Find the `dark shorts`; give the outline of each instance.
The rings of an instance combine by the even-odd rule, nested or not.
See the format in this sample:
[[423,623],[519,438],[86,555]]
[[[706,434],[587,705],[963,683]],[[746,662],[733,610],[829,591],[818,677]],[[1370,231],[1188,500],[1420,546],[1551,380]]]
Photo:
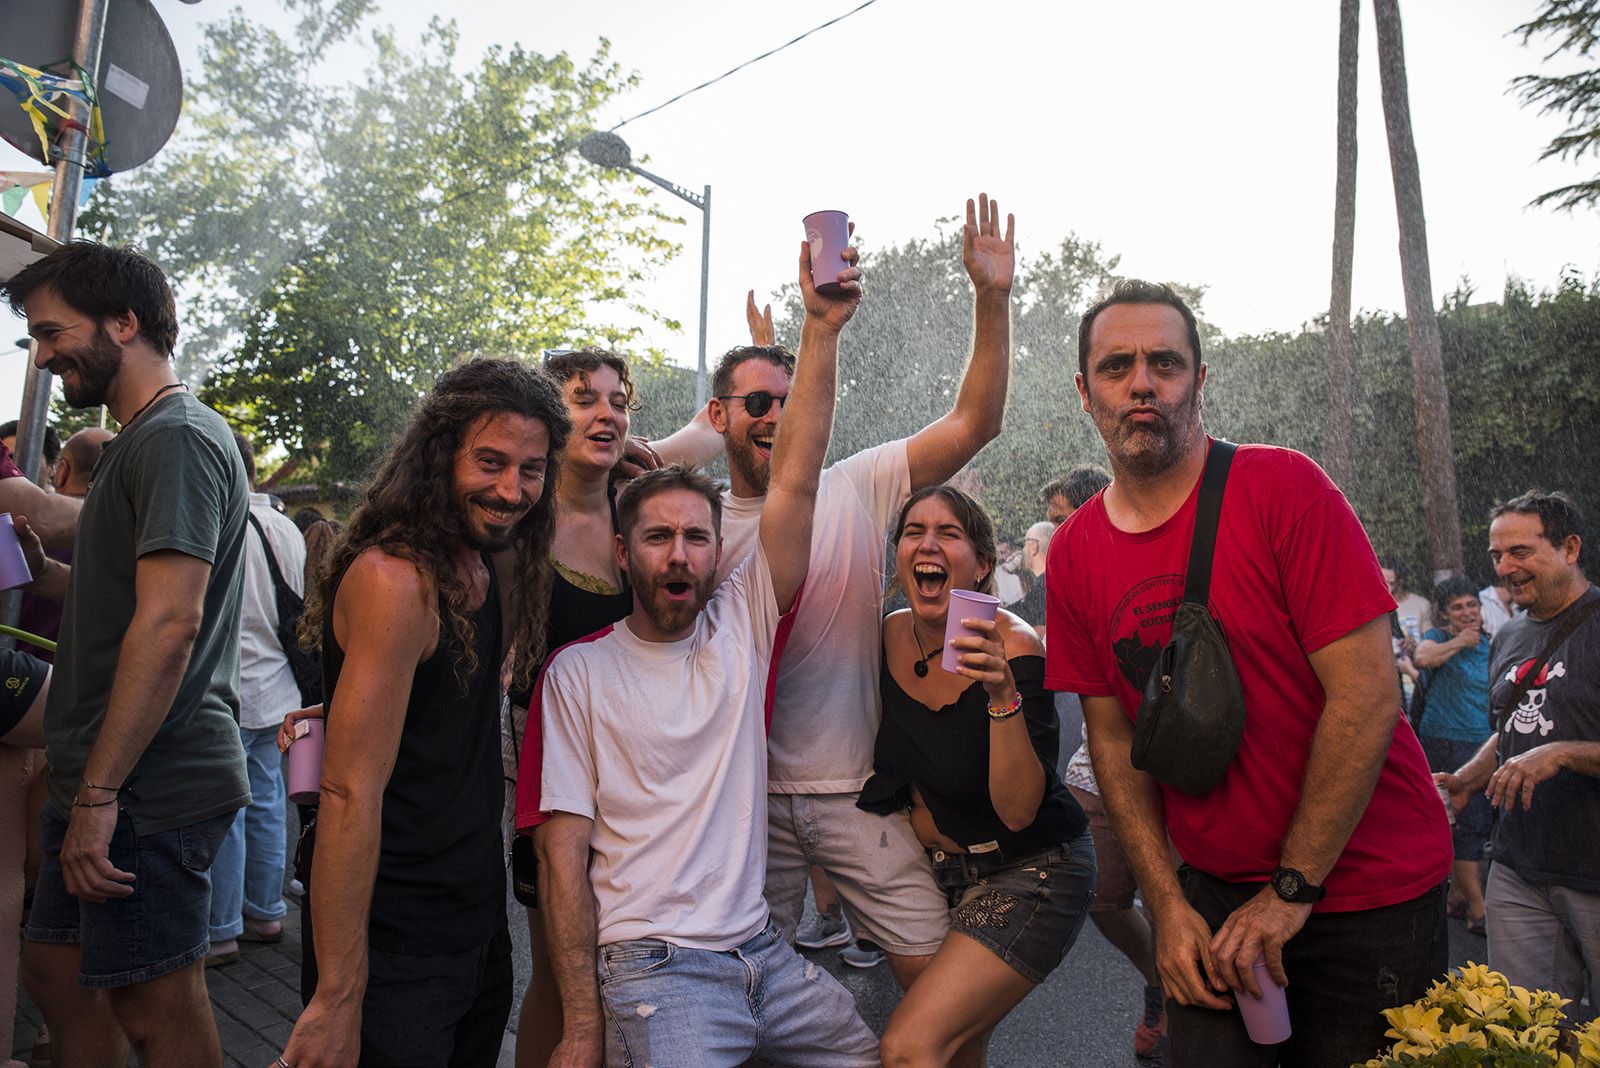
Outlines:
[[[1453,857],[1459,861],[1482,861],[1493,825],[1493,810],[1488,798],[1480,791],[1474,792],[1466,807],[1458,814],[1452,827]],[[1482,746],[1482,742],[1468,742],[1422,735],[1420,739],[1431,771],[1453,773],[1468,762]]]
[[[1284,965],[1290,982],[1285,991],[1293,1035],[1275,1048],[1251,1043],[1238,1010],[1221,1011],[1167,1002],[1170,1068],[1269,1068],[1278,1064],[1303,1068],[1344,1068],[1367,1061],[1391,1043],[1384,1034],[1389,1024],[1380,1012],[1418,999],[1449,969],[1444,882],[1418,897],[1398,904],[1361,911],[1313,914],[1284,948]],[[1186,866],[1179,870],[1185,897],[1215,932],[1232,912],[1261,891],[1262,883],[1231,884]]]
[[43,686],[50,669],[50,665],[24,652],[16,650],[0,650],[0,737],[4,737],[26,714]]
[[[486,944],[455,952],[425,955],[400,954],[369,947],[367,984],[362,1009],[360,1066],[369,1068],[471,1068],[496,1064],[513,1000],[513,975],[510,937],[503,915],[498,929]],[[302,999],[309,1004],[318,980],[313,949],[314,925],[310,909],[302,913],[303,956]]]
[[982,944],[1029,981],[1040,983],[1057,967],[1081,930],[1094,894],[1096,872],[1092,838],[1086,833],[1069,843],[1010,860],[983,854],[951,854],[938,849],[929,851],[935,878],[951,904],[950,928]]
[[43,858],[24,938],[35,943],[80,945],[79,980],[88,988],[117,988],[145,982],[179,970],[203,958],[208,947],[208,914],[211,892],[209,870],[220,845],[236,814],[231,812],[176,829],[142,836],[135,834],[131,817],[121,810],[107,854],[114,867],[136,875],[133,894],[99,903],[80,900],[65,890],[60,855],[68,820],[54,803],[47,803],[42,814],[40,836]]

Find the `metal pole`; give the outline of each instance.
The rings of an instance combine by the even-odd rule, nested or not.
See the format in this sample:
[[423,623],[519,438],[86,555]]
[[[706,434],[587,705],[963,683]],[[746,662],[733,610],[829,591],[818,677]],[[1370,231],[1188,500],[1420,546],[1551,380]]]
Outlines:
[[[47,231],[49,236],[60,242],[69,241],[73,234],[87,153],[87,129],[90,117],[80,104],[73,102],[71,112],[75,121],[59,138]],[[34,347],[30,345],[30,356],[25,378],[17,439],[17,465],[42,483],[44,475],[41,464],[44,429],[48,423],[52,375],[34,366]],[[72,56],[79,68],[94,77],[100,63],[108,0],[81,0]]]
[[704,188],[703,200],[701,204],[703,215],[703,234],[700,302],[700,326],[695,398],[695,413],[699,412],[707,403],[707,354],[709,263],[711,223],[711,187],[708,183]]

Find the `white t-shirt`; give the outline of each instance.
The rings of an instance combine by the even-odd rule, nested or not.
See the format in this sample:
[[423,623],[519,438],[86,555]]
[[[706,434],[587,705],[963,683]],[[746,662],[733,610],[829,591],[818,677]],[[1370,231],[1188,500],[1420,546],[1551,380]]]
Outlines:
[[[253,527],[247,527],[244,550],[245,564],[241,598],[240,655],[240,726],[251,730],[281,726],[285,714],[302,706],[300,693],[276,632],[279,620],[275,593],[262,542]],[[249,514],[261,524],[287,586],[303,597],[305,561],[305,541],[294,522],[272,507],[270,497],[261,493],[249,494]]]
[[765,555],[759,552],[717,588],[690,636],[672,643],[645,642],[634,635],[626,620],[560,650],[547,665],[539,695],[543,738],[542,811],[575,813],[593,819],[591,881],[597,899],[597,944],[652,937],[690,948],[728,951],[757,934],[769,920],[763,889],[767,855],[765,727],[768,674],[782,628]]
[[[878,677],[887,533],[911,490],[905,439],[859,452],[822,472],[815,512],[809,572],[794,627],[780,660],[775,704],[769,740],[768,792],[784,794],[857,793],[872,773],[875,734],[881,717]],[[757,543],[763,497],[743,499],[724,492],[722,524],[723,551],[719,579],[743,562]]]

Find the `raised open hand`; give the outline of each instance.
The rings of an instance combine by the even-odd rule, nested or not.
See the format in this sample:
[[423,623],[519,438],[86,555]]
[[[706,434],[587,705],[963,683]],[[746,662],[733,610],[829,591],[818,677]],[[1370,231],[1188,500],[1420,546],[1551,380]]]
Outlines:
[[758,311],[753,289],[747,292],[746,316],[752,345],[761,346],[771,346],[776,344],[772,308],[770,302]]
[[998,202],[981,193],[977,202],[967,200],[967,219],[963,229],[963,260],[975,289],[1010,292],[1015,272],[1014,216],[1007,215],[1004,236],[1000,234]]

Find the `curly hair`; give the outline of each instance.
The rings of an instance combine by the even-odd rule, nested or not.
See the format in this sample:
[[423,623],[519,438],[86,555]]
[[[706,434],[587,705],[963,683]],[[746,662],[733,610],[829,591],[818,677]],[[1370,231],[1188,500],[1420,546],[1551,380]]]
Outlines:
[[625,394],[627,409],[631,412],[641,411],[642,405],[638,400],[626,358],[615,351],[603,349],[554,350],[545,354],[543,368],[546,373],[563,384],[576,376],[585,388],[589,386],[588,375],[606,366],[616,373]]
[[377,464],[360,504],[323,560],[315,587],[309,593],[300,633],[303,645],[320,640],[337,579],[359,554],[370,547],[412,563],[437,591],[442,602],[441,639],[457,652],[457,676],[464,679],[480,669],[474,651],[475,631],[467,610],[469,590],[456,571],[455,556],[469,534],[454,495],[454,464],[465,433],[481,416],[508,413],[539,420],[549,431],[545,492],[513,529],[510,549],[515,555],[513,588],[509,593],[515,626],[511,639],[514,685],[529,688],[544,651],[551,572],[549,557],[555,522],[554,492],[560,456],[571,425],[559,388],[547,375],[511,359],[475,358],[445,373],[418,405],[403,433]]

